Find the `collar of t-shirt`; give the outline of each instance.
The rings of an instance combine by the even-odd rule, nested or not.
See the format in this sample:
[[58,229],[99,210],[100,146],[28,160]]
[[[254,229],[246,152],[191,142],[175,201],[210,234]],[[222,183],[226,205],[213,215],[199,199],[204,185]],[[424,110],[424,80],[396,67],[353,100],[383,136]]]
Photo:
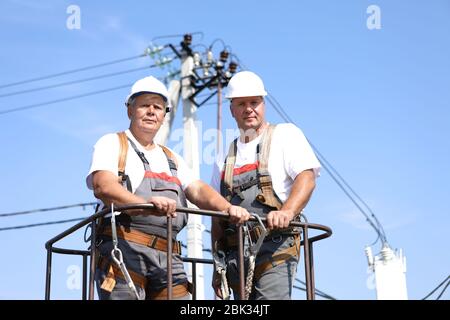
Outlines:
[[[155,144],[155,148],[154,148],[150,150],[146,150],[133,135],[129,129],[128,129],[125,131],[127,136],[134,142],[139,151],[143,152],[148,161],[150,157],[153,152],[156,152],[157,149],[161,147],[157,144]],[[131,149],[131,146],[130,147]]]
[[247,143],[245,143],[241,142],[238,138],[237,145],[237,154],[235,167],[240,167],[243,165],[248,164],[255,163],[257,159],[256,151],[257,145],[260,143],[262,135],[261,133],[260,135],[251,141]]

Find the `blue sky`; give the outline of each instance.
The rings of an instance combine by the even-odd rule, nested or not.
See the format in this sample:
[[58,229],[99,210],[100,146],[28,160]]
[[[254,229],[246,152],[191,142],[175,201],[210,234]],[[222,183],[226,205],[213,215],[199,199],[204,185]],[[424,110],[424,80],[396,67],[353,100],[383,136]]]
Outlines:
[[[194,36],[194,43],[210,44],[217,38],[222,39],[247,67],[260,75],[269,91],[318,149],[370,206],[384,227],[390,245],[394,248],[402,248],[407,259],[407,285],[410,299],[421,299],[450,274],[450,262],[448,232],[450,207],[447,200],[449,196],[450,128],[450,3],[446,1],[270,1],[235,1],[221,2],[191,1],[116,3],[107,2],[6,0],[0,4],[0,37],[2,41],[0,85],[142,54],[154,37],[201,31],[204,37]],[[127,129],[128,123],[123,101],[130,89],[123,89],[13,113],[1,114],[3,182],[0,186],[2,213],[94,201],[84,181],[90,162],[92,146],[102,134]],[[310,221],[332,227],[333,237],[317,243],[314,251],[316,287],[339,299],[375,299],[375,291],[367,288],[368,274],[364,246],[373,242],[376,236],[362,215],[324,170],[306,212]],[[68,227],[71,223],[67,224],[1,232],[2,260],[0,267],[0,299],[40,299],[44,298],[45,242]],[[152,69],[68,86],[0,98],[0,111],[20,107],[128,84],[149,74],[164,76],[164,70]],[[147,57],[93,70],[8,88],[0,88],[2,94],[140,67],[155,63]],[[52,296],[61,299],[78,299],[81,295],[80,290],[67,288],[68,268],[81,265],[81,259],[56,255],[53,268]],[[74,218],[93,214],[92,209],[77,209],[5,218],[0,218],[0,227]],[[216,106],[209,105],[198,109],[198,117],[204,129],[215,128]],[[73,3],[81,9],[81,29],[71,30],[66,27],[67,7]],[[368,5],[377,5],[381,11],[381,30],[369,30],[366,25]],[[85,249],[81,233],[59,244],[72,248]],[[234,128],[227,105],[223,105],[223,128]],[[205,163],[201,168],[201,178],[209,182],[212,167]],[[269,105],[267,115],[272,123],[283,121]],[[156,40],[157,44],[180,43],[179,37]],[[181,109],[174,123],[175,128],[181,126]],[[304,292],[294,290],[294,298],[304,299]],[[213,48],[217,52],[222,48],[219,40]],[[209,248],[208,234],[204,234],[205,247]],[[299,268],[298,277],[303,279],[303,268]],[[448,299],[450,295],[447,291],[442,298]],[[168,146],[178,143],[172,139]]]

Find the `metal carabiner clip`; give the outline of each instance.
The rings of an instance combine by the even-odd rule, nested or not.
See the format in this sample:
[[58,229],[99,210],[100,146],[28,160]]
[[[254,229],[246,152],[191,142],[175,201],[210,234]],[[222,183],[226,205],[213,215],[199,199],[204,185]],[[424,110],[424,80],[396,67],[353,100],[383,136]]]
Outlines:
[[249,248],[250,254],[256,256],[260,249],[268,232],[266,228],[259,215],[253,213],[251,216],[255,217],[259,224],[261,228],[261,233],[258,239],[255,244],[251,245],[250,246]]
[[[113,248],[111,252],[111,257],[114,262],[120,269],[126,281],[129,288],[135,295],[137,300],[139,299],[139,295],[123,260],[123,255],[121,251],[118,247],[117,227],[115,218],[116,214],[114,210],[114,205],[115,204],[111,203],[111,228],[112,232]],[[119,212],[117,215],[121,213]]]

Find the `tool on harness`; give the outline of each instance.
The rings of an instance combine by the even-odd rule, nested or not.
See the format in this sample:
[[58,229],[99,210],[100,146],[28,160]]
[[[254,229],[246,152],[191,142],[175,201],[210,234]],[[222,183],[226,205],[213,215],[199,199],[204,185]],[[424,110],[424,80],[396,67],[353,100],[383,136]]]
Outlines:
[[[220,276],[221,286],[221,291],[223,300],[229,300],[230,298],[230,290],[228,284],[227,278],[226,277],[227,265],[225,259],[225,254],[222,250],[215,250],[213,257],[214,262],[215,270]],[[217,249],[217,240],[215,245]]]
[[259,215],[255,214],[251,214],[251,216],[255,217],[259,224],[261,229],[261,233],[255,244],[251,244],[251,238],[249,233],[248,236],[249,245],[247,251],[247,255],[249,259],[249,265],[248,272],[246,280],[245,293],[245,300],[248,300],[251,292],[253,283],[255,266],[256,257],[261,247],[268,232],[266,228]]
[[117,230],[115,216],[121,214],[114,211],[114,205],[115,204],[111,203],[111,226],[112,234],[113,248],[111,254],[112,259],[120,269],[126,281],[129,288],[135,295],[137,299],[139,299],[139,295],[130,275],[123,260],[123,256],[121,251],[118,247],[118,243]]

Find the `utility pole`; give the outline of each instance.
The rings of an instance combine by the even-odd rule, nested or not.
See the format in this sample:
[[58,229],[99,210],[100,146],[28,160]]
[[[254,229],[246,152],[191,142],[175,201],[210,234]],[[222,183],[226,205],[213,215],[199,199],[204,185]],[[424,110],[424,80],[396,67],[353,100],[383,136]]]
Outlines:
[[369,266],[375,274],[375,280],[377,300],[408,300],[406,282],[406,258],[402,253],[401,249],[394,252],[387,243],[384,243],[380,253],[374,258],[370,247],[366,247],[365,250]]
[[179,102],[181,87],[180,80],[172,80],[169,85],[168,91],[169,97],[169,104],[171,109],[170,112],[167,112],[163,123],[155,138],[155,142],[162,145],[166,145],[169,138],[172,126],[176,113]]
[[[185,35],[182,44],[183,51],[182,53],[181,76],[181,92],[183,107],[183,120],[184,132],[183,155],[186,162],[193,172],[196,179],[200,179],[200,163],[199,158],[200,152],[198,142],[198,132],[196,112],[198,107],[189,98],[195,93],[195,89],[191,85],[191,77],[193,73],[194,63],[190,46],[192,40],[191,35]],[[202,222],[202,216],[191,214],[189,217],[187,227],[187,256],[195,258],[203,258],[203,246],[202,233],[205,228]],[[197,264],[196,268],[196,277],[195,282],[196,298],[200,300],[204,300],[204,281],[203,264]],[[189,268],[188,275],[192,280],[192,266],[190,263]],[[188,206],[195,207],[190,202]]]
[[[199,147],[199,131],[196,113],[198,108],[203,105],[216,94],[218,94],[218,117],[217,121],[218,137],[217,145],[218,151],[220,146],[222,91],[237,68],[237,64],[230,61],[228,69],[224,67],[230,53],[224,48],[220,53],[220,59],[214,59],[211,45],[204,54],[204,60],[201,53],[193,51],[191,47],[192,39],[192,34],[185,34],[179,47],[171,44],[159,48],[169,47],[181,61],[180,80],[172,80],[169,85],[169,96],[172,110],[167,116],[155,139],[157,143],[166,144],[169,137],[178,104],[181,96],[183,108],[183,158],[194,174],[195,178],[200,179],[200,157],[202,153]],[[187,232],[187,256],[191,258],[203,258],[203,244],[202,233],[205,229],[200,215],[190,214],[186,228]],[[196,267],[195,292],[196,299],[205,300],[203,264],[199,263]],[[203,97],[198,94],[210,90],[208,97],[199,102],[195,100]],[[189,263],[188,276],[192,282],[193,273],[192,265]],[[188,202],[189,207],[195,207],[194,205]]]

